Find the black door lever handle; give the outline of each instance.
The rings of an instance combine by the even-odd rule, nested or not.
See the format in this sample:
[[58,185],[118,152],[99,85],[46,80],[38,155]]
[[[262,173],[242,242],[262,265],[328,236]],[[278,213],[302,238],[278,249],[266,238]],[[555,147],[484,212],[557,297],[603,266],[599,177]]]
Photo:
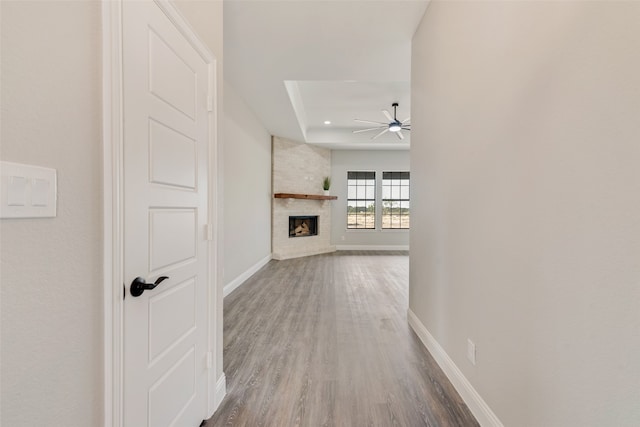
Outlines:
[[161,276],[153,283],[146,283],[142,277],[136,277],[131,284],[130,288],[130,292],[133,297],[137,297],[141,295],[146,290],[151,290],[155,288],[163,281],[169,278],[168,276]]

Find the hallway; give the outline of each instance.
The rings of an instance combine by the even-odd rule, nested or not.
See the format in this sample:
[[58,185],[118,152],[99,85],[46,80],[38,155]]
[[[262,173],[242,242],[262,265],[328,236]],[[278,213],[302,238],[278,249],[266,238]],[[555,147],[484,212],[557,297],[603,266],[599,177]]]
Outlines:
[[409,264],[408,252],[385,252],[346,251],[323,255],[271,262],[224,300],[224,369],[227,380],[227,394],[217,413],[204,425],[209,427],[226,425],[247,426],[473,426],[477,423],[448,380],[411,330],[406,320]]

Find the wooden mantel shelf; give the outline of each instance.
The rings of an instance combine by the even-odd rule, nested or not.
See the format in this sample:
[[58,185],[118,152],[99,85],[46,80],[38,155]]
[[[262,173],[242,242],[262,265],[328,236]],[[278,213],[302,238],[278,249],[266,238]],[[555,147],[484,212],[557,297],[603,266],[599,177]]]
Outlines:
[[337,196],[331,196],[307,194],[283,193],[275,193],[273,198],[286,199],[297,199],[320,200],[337,200]]

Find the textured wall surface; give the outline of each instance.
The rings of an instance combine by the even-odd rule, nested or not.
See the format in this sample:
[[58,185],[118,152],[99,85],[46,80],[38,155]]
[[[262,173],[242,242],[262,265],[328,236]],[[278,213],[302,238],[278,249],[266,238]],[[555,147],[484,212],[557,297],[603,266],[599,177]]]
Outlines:
[[57,218],[0,220],[1,258],[1,332],[2,338],[1,426],[47,425],[84,427],[102,425],[102,255],[101,56],[101,19],[99,2],[41,2],[1,1],[2,65],[1,98],[2,120],[0,156],[3,160],[43,166],[58,169],[58,211]]
[[[274,259],[284,259],[326,252],[336,250],[330,245],[331,222],[331,201],[325,201],[290,199],[274,199],[272,206],[272,251]],[[324,177],[331,175],[331,154],[330,150],[288,140],[274,136],[272,152],[272,185],[274,193],[323,194],[322,182]],[[294,238],[289,238],[289,216],[305,216],[307,215],[318,215],[319,226],[318,235]]]
[[[506,426],[538,427],[599,426],[640,426],[640,171],[640,2],[457,2],[435,1],[431,3],[413,40],[412,69],[412,210],[410,288],[410,307]],[[477,344],[477,365],[468,362],[465,354],[467,337]]]

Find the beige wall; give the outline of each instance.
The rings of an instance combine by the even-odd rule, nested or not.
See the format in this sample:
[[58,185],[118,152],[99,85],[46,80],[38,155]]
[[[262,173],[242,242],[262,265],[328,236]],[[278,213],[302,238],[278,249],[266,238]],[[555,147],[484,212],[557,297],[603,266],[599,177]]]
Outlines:
[[[506,426],[636,426],[640,424],[640,30],[640,2],[447,2],[432,1],[414,38],[412,58],[412,203],[410,307]],[[467,337],[477,343],[477,366],[470,365],[465,356]]]
[[102,423],[102,249],[101,62],[101,18],[99,2],[26,2],[1,1],[2,70],[1,95],[2,120],[0,156],[3,160],[55,168],[58,173],[58,206],[56,218],[36,219],[0,220],[1,252],[1,370],[2,426],[48,425],[65,426],[96,426]]
[[223,130],[224,134],[223,141],[225,168],[224,177],[225,209],[224,232],[225,236],[224,247],[225,260],[224,269],[224,286],[228,284],[271,255],[271,202],[273,197],[271,190],[271,136],[254,114],[230,85],[225,85],[225,96]]

